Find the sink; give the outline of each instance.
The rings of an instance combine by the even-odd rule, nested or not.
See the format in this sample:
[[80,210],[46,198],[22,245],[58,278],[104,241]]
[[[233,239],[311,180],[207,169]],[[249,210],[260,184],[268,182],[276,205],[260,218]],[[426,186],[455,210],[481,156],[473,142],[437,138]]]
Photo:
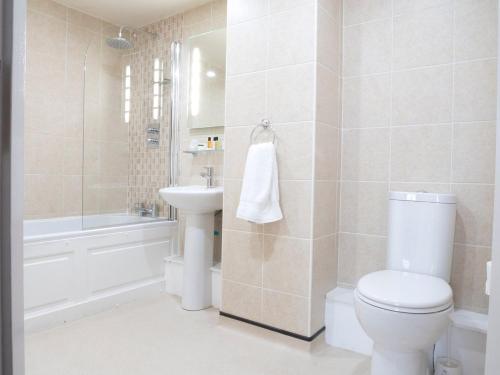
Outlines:
[[223,187],[208,188],[204,186],[184,186],[182,187],[171,187],[160,189],[160,196],[169,204],[183,211],[186,215],[184,249],[182,303],[184,309],[192,311],[205,309],[210,307],[212,298],[211,271],[213,264],[214,220],[215,211],[221,210],[223,205]]
[[198,213],[198,214],[215,212],[222,209],[223,197],[223,187],[218,187],[208,188],[204,186],[181,186],[179,187],[170,187],[159,190],[161,197],[169,204],[179,209],[187,211],[190,213]]

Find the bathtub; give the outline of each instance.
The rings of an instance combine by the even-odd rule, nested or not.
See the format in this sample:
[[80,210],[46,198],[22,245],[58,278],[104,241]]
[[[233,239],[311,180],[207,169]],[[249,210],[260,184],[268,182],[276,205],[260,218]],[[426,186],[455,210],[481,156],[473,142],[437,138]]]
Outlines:
[[32,331],[43,329],[105,310],[118,304],[160,293],[165,287],[164,260],[176,252],[178,240],[177,222],[163,219],[154,219],[122,214],[85,216],[38,220],[27,220],[24,224],[24,272],[25,330]]

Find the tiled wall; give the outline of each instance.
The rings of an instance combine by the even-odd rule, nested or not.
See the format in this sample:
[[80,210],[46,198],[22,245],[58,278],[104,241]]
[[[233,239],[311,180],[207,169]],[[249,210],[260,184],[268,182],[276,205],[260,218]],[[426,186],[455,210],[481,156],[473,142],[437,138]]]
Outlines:
[[[338,159],[339,107],[339,85],[340,1],[294,1],[262,0],[256,1],[228,0],[228,34],[226,104],[226,146],[224,172],[225,199],[224,206],[222,271],[223,283],[222,311],[306,336],[311,335],[323,326],[324,294],[335,286],[337,254],[336,250],[337,182],[336,164]],[[277,143],[281,201],[284,220],[267,225],[255,225],[235,218],[250,134],[255,125],[264,117],[271,120],[278,139]]]
[[[123,65],[131,64],[132,70],[132,105],[130,129],[131,159],[130,165],[129,210],[133,211],[136,203],[156,203],[160,208],[160,215],[166,215],[167,204],[158,196],[158,190],[169,184],[169,151],[170,101],[170,85],[164,85],[163,110],[159,123],[160,131],[160,147],[155,149],[146,146],[146,128],[150,126],[157,127],[158,123],[152,118],[153,66],[155,58],[159,58],[163,65],[165,78],[171,76],[170,46],[173,41],[181,41],[184,45],[190,36],[225,27],[226,17],[225,1],[219,0],[147,26],[143,29],[158,34],[157,39],[146,35],[140,35],[134,51],[124,56]],[[180,105],[181,117],[180,124],[181,150],[179,185],[205,183],[200,176],[201,166],[212,165],[220,175],[222,168],[223,152],[212,155],[202,155],[195,157],[181,152],[188,148],[192,138],[202,139],[208,134],[223,134],[223,128],[199,130],[188,130],[186,118],[186,96],[187,90],[184,86],[187,80],[181,80],[181,101]],[[181,214],[181,235],[183,226],[184,218]],[[183,54],[182,58],[189,57]],[[181,237],[181,249],[183,242]]]
[[[157,37],[144,33],[138,34],[133,49],[122,57],[123,72],[128,64],[131,69],[131,104],[129,132],[130,156],[128,195],[128,212],[133,212],[136,204],[141,204],[149,205],[153,203],[157,204],[159,208],[159,215],[164,216],[168,214],[166,210],[168,205],[159,197],[158,190],[169,185],[170,157],[169,131],[171,120],[170,115],[171,111],[170,96],[171,84],[166,84],[159,86],[163,93],[159,100],[163,103],[158,119],[153,117],[154,79],[155,60],[159,61],[158,65],[163,71],[163,78],[171,78],[171,42],[182,39],[182,15],[177,15],[148,26],[144,29],[151,33],[155,33]],[[152,147],[147,145],[147,137],[153,137],[147,133],[147,128],[159,128],[159,147]]]
[[[114,26],[48,0],[30,0],[28,4],[27,37],[27,56],[25,130],[25,217],[29,219],[81,215],[83,204],[86,213],[113,212],[126,210],[126,187],[128,152],[127,128],[122,126],[120,112],[120,95],[116,96],[115,88],[121,85],[120,55],[103,45],[104,37],[116,32]],[[85,52],[89,44],[85,118],[85,137],[83,119],[83,66]],[[86,199],[82,202],[83,185]],[[83,147],[85,141],[85,160]]]
[[425,190],[433,192],[454,192],[458,199],[458,208],[452,281],[457,306],[479,311],[487,311],[487,299],[484,295],[485,263],[490,257],[494,179],[496,95],[496,66],[497,0],[441,0],[437,1],[379,0],[344,0],[343,57],[343,111],[339,267],[339,283],[354,285],[363,274],[383,268],[385,263],[387,225],[387,198],[389,190]]
[[[134,41],[134,49],[122,51],[109,48],[105,42],[105,37],[117,35],[119,28],[49,0],[29,0],[26,118],[26,183],[25,218],[42,218],[110,212],[133,212],[136,203],[158,203],[161,215],[166,215],[165,204],[158,196],[158,189],[168,185],[169,155],[168,127],[170,122],[170,86],[164,86],[164,109],[161,123],[160,147],[156,149],[146,147],[146,128],[153,124],[151,107],[152,101],[152,78],[154,57],[160,58],[164,64],[165,77],[170,77],[170,43],[175,40],[186,41],[189,36],[224,27],[226,20],[226,2],[219,0],[148,26],[147,30],[156,32],[159,37],[155,39],[140,33]],[[223,153],[194,158],[190,155],[181,155],[180,184],[204,183],[199,174],[202,166],[213,165],[219,177],[222,173]],[[130,124],[125,124],[122,117],[123,69],[129,63],[132,68],[132,107]],[[181,120],[181,148],[186,149],[193,137],[202,139],[208,134],[223,134],[223,128],[200,130],[188,130],[183,116]],[[84,54],[90,43],[87,64],[85,110],[83,104],[84,81],[83,72]]]

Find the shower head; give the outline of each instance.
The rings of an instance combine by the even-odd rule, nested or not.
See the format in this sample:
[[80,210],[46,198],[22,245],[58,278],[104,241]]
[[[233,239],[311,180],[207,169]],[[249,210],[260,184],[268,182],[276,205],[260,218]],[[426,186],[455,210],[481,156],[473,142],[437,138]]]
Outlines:
[[133,48],[133,43],[127,39],[123,37],[120,33],[117,37],[113,37],[107,38],[106,42],[109,47],[122,50],[125,49],[129,49]]
[[121,26],[117,37],[111,37],[106,39],[106,42],[109,47],[116,49],[130,49],[134,47],[133,43],[128,39],[123,36],[123,30],[127,29],[127,30],[131,31],[131,36],[136,38],[136,32],[148,35],[153,38],[157,38],[158,36],[157,34],[145,30],[137,29],[127,26]]

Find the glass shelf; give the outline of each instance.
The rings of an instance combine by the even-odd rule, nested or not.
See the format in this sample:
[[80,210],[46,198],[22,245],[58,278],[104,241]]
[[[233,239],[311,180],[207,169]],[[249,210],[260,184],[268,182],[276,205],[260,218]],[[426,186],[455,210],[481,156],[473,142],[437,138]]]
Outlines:
[[182,152],[186,153],[191,154],[194,156],[200,155],[203,154],[209,154],[221,152],[225,151],[222,149],[207,149],[205,150],[185,150]]

